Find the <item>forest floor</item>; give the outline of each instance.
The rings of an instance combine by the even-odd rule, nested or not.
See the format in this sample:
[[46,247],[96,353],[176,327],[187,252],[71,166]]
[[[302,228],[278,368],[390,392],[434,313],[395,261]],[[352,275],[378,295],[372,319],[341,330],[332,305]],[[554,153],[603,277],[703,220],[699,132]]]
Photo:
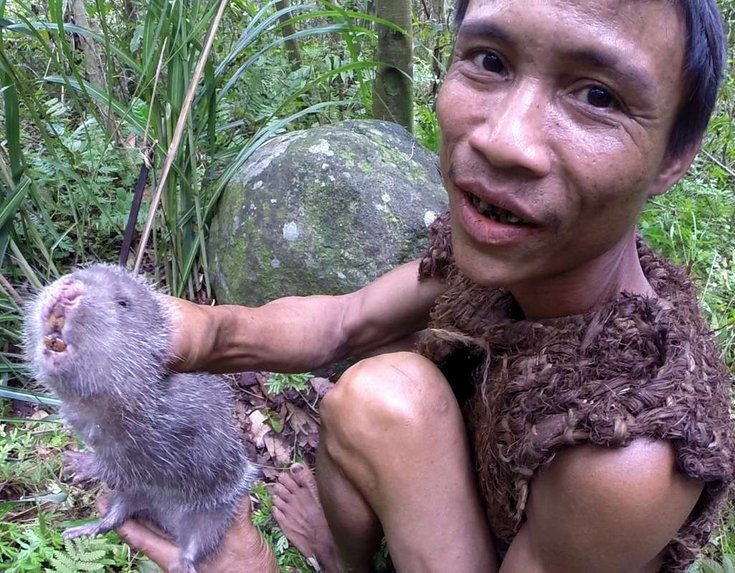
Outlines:
[[[0,475],[0,571],[66,571],[65,566],[75,564],[77,571],[140,571],[144,573],[157,569],[151,562],[132,552],[112,533],[105,535],[103,543],[70,543],[61,540],[60,533],[68,526],[89,520],[95,514],[94,501],[104,490],[103,485],[81,490],[72,484],[61,463],[64,451],[81,448],[81,444],[59,423],[53,409],[14,400],[0,416],[0,453],[5,453],[10,464]],[[297,461],[314,467],[319,430],[319,402],[334,384],[327,378],[305,374],[287,375],[258,372],[244,372],[228,376],[235,390],[234,414],[242,431],[242,439],[249,457],[262,469],[262,478],[252,490],[253,521],[271,545],[283,571],[308,573],[313,570],[295,549],[291,547],[271,516],[271,501],[268,489],[282,471]],[[21,425],[11,420],[29,420]],[[46,527],[38,527],[38,518]],[[71,557],[65,561],[64,552]],[[6,500],[20,500],[12,504]]]

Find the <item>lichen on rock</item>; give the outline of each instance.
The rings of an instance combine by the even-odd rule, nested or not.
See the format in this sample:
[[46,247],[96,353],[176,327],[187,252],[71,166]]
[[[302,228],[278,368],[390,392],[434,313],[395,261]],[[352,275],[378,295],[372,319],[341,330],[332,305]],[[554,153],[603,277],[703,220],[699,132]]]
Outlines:
[[210,230],[208,245],[213,289],[218,302],[255,305],[286,295],[339,294],[355,290],[396,266],[418,257],[425,245],[433,215],[446,210],[446,195],[442,186],[437,157],[424,148],[403,128],[395,124],[378,121],[346,121],[279,136],[263,145],[231,180],[223,194]]

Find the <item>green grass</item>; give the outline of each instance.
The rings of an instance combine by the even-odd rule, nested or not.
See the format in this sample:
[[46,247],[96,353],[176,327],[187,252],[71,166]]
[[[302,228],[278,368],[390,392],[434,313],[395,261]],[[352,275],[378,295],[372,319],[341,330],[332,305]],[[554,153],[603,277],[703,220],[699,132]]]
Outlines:
[[95,539],[65,541],[61,536],[61,531],[75,521],[91,515],[93,500],[91,495],[65,485],[60,481],[62,452],[76,443],[57,420],[46,418],[40,421],[2,418],[0,424],[0,490],[3,494],[0,503],[0,571],[19,572],[112,571],[133,571],[134,553],[122,544],[114,533]]
[[698,167],[689,178],[667,194],[652,201],[641,224],[642,233],[654,249],[687,268],[699,287],[701,304],[724,352],[725,359],[732,369],[735,364],[735,227],[735,197],[724,187],[718,186],[716,182],[704,179]]
[[[65,528],[85,521],[95,516],[94,500],[99,490],[84,491],[61,481],[61,457],[66,449],[81,446],[58,421],[38,421],[8,418],[2,418],[0,428],[0,493],[0,571],[37,573],[41,571],[61,572],[72,571],[155,571],[155,565],[124,544],[114,532],[91,539],[63,540],[61,533]],[[271,515],[272,500],[263,482],[255,484],[252,493],[257,505],[251,517],[255,525],[272,548],[281,568],[296,567],[305,572],[312,571],[305,559],[288,542]]]

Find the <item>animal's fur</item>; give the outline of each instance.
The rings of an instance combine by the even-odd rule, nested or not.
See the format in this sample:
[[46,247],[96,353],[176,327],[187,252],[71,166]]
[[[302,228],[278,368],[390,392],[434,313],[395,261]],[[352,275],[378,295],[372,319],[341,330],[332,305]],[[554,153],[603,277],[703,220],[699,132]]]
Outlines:
[[[172,535],[183,550],[181,561],[171,569],[193,572],[196,564],[214,552],[233,519],[241,496],[246,493],[258,472],[245,456],[231,411],[232,397],[228,383],[220,377],[204,373],[174,373],[166,368],[172,319],[164,298],[145,281],[118,267],[99,264],[76,271],[45,288],[29,310],[25,324],[27,358],[33,373],[62,400],[62,416],[77,431],[94,453],[69,457],[80,479],[97,479],[106,482],[113,491],[108,512],[100,523],[67,530],[66,536],[96,534],[118,526],[129,517],[144,517]],[[48,347],[50,339],[61,339],[65,348],[61,353]]]

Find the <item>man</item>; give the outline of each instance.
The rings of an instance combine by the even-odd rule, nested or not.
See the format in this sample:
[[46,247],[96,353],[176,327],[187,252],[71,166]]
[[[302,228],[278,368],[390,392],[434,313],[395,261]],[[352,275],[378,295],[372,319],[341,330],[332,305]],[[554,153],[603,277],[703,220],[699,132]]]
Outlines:
[[[274,515],[300,551],[317,559],[324,571],[369,571],[370,558],[383,535],[399,571],[608,572],[683,571],[707,539],[733,474],[726,377],[695,309],[693,292],[685,277],[637,243],[635,225],[647,198],[664,193],[684,175],[698,150],[722,74],[724,46],[722,26],[714,1],[460,0],[456,49],[436,106],[442,132],[441,164],[450,201],[451,224],[439,221],[426,259],[394,270],[358,292],[338,297],[283,298],[256,309],[226,306],[202,308],[183,302],[174,348],[181,369],[306,371],[348,355],[380,351],[431,325],[417,352],[382,352],[351,367],[324,400],[316,492],[312,475],[299,465],[282,476],[274,493]],[[122,530],[129,541],[161,559],[176,550],[135,523]],[[237,570],[237,559],[226,553],[211,570]],[[248,544],[258,537],[246,522]],[[263,563],[272,558],[260,547]]]

